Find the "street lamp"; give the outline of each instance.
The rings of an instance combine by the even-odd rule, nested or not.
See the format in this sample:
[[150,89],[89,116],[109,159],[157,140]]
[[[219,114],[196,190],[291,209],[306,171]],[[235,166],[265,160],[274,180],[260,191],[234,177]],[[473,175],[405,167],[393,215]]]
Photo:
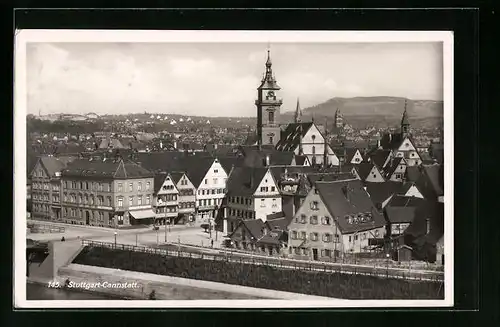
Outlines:
[[114,245],[116,249],[117,241],[117,233],[115,230],[114,235]]
[[386,276],[388,279],[388,270],[389,262],[390,254],[388,253],[386,253],[386,259],[387,257],[386,264]]

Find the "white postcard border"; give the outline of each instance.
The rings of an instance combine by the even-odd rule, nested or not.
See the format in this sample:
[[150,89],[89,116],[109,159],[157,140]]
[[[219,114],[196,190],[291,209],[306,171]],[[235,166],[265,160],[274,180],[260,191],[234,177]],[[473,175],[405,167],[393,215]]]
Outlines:
[[[150,31],[128,30],[17,30],[15,39],[14,96],[14,218],[14,286],[13,290],[14,306],[19,308],[188,308],[362,308],[415,307],[453,307],[454,297],[453,287],[454,283],[453,259],[454,251],[453,229],[454,219],[453,205],[454,149],[453,139],[454,133],[453,108],[453,33],[449,31]],[[26,234],[26,109],[27,102],[26,77],[26,45],[30,42],[126,42],[218,43],[330,43],[334,42],[353,43],[418,42],[443,42],[443,83],[444,119],[444,156],[446,163],[444,178],[444,201],[445,213],[444,250],[446,261],[444,272],[445,276],[445,300],[306,300],[192,300],[188,301],[136,300],[89,300],[85,301],[61,300],[51,300],[35,301],[26,299],[26,262],[25,258]]]

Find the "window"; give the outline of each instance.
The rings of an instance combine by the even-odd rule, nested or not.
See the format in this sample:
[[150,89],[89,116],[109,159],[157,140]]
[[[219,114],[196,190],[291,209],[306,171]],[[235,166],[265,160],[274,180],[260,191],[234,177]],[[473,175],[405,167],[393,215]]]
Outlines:
[[151,184],[152,183],[148,182],[146,184],[146,190],[150,190],[150,186]]
[[138,182],[138,191],[142,191],[142,182]]
[[317,223],[318,225],[318,218],[315,214],[314,216],[311,216],[310,219],[310,224],[316,225]]
[[298,238],[297,231],[293,230],[295,231],[292,231],[291,236],[292,239],[297,239]]
[[265,207],[265,199],[261,199],[260,207]]
[[357,241],[358,239],[358,235],[355,235],[354,240]]
[[218,173],[218,169],[214,169],[214,173]]
[[323,218],[323,224],[326,225],[330,225],[330,217],[326,216]]
[[217,184],[218,180],[217,178],[213,178],[213,184]]
[[118,183],[118,192],[122,192],[122,183]]
[[331,257],[332,255],[332,251],[329,249],[325,249],[324,252],[324,256],[327,257]]
[[273,144],[273,138],[271,135],[269,138],[269,144]]
[[119,197],[117,198],[118,206],[119,207],[123,207],[123,197]]
[[271,188],[271,192],[275,192],[275,188],[273,185]]
[[208,184],[208,179],[205,179],[204,182],[204,184]]
[[133,206],[133,196],[130,196],[129,199],[129,206]]
[[265,187],[261,187],[260,190],[262,192],[264,192],[265,191]]
[[272,207],[277,207],[277,203],[276,199],[272,199]]
[[307,223],[306,222],[306,215],[304,214],[302,214],[300,218],[300,222],[303,224]]
[[215,194],[215,189],[212,189],[211,192],[212,195]]
[[323,236],[323,241],[326,242],[332,242],[332,235],[328,233],[325,233]]
[[211,204],[212,200],[213,199],[208,199],[208,205],[210,206],[212,203]]
[[375,230],[375,237],[378,237],[379,235],[379,231],[377,230]]
[[129,192],[132,192],[133,190],[133,183],[129,183]]
[[274,123],[274,113],[273,111],[269,111],[268,116],[269,123]]
[[301,239],[305,240],[306,238],[306,233],[307,232],[303,231],[301,233]]
[[310,236],[311,241],[317,241],[318,239],[318,234],[316,233],[311,233]]
[[310,205],[310,208],[313,210],[318,210],[318,201],[312,201]]
[[138,204],[139,206],[142,205],[142,197],[140,194],[138,197]]

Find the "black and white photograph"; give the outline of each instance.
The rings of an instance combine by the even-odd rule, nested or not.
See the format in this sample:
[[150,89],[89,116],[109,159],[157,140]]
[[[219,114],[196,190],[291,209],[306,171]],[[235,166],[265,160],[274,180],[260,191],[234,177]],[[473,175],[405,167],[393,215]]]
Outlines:
[[20,308],[187,307],[238,308],[419,307],[448,307],[453,305],[453,41],[452,32],[352,32],[202,31],[20,30],[15,39],[15,253],[14,282],[15,306]]

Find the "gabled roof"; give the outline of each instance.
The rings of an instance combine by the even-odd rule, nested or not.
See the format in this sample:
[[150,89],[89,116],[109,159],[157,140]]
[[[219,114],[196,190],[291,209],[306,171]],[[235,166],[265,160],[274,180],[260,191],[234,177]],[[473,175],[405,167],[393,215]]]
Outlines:
[[404,158],[398,157],[391,159],[389,163],[387,165],[384,170],[386,179],[387,178],[390,178],[393,174],[400,164],[406,164],[406,161],[405,163]]
[[404,139],[403,135],[400,133],[385,133],[382,137],[380,144],[381,145],[383,149],[391,150],[395,150],[396,149],[400,146]]
[[170,173],[170,175],[175,184],[177,184],[180,180],[185,174],[184,172],[174,172]]
[[123,159],[115,160],[107,160],[103,161],[99,160],[94,160],[76,159],[69,164],[62,172],[62,176],[79,176],[103,178],[115,178],[119,179],[128,178],[153,177],[153,173],[133,162],[129,161],[124,161]]
[[402,195],[394,195],[389,202],[388,201],[387,207],[417,207],[426,205],[427,201],[421,198],[415,197],[409,197]]
[[43,168],[50,177],[55,177],[56,172],[60,172],[66,168],[69,163],[77,159],[74,157],[62,157],[44,156],[40,156],[38,159]]
[[265,163],[267,156],[269,159],[269,165],[291,165],[295,155],[293,152],[272,150],[267,149],[260,150],[246,149],[244,156],[244,165],[251,167],[263,167],[267,164]]
[[[235,231],[239,228],[246,228],[250,234],[252,236],[257,240],[262,237],[263,233],[263,229],[265,225],[263,221],[260,219],[249,219],[245,220],[240,220],[240,224],[236,227]],[[234,232],[228,236],[231,237],[234,233]]]
[[301,123],[291,123],[287,125],[285,129],[282,133],[279,141],[276,145],[276,149],[280,151],[294,151],[300,143],[301,135],[303,138],[314,123],[312,122],[303,122]]
[[304,166],[305,164],[308,160],[307,156],[303,155],[295,155],[295,164],[299,166]]
[[313,173],[307,174],[307,178],[311,185],[318,181],[334,181],[345,180],[349,180],[354,178],[353,174],[350,172],[335,173],[333,172],[329,172],[325,173]]
[[190,156],[180,160],[179,162],[181,166],[180,169],[174,171],[180,171],[185,172],[194,186],[198,188],[201,184],[208,171],[216,159],[210,157],[202,158],[197,158],[194,156]]
[[154,194],[157,194],[160,190],[167,176],[167,174],[165,173],[159,173],[154,176]]
[[256,191],[261,182],[269,168],[236,167],[235,167],[232,172],[228,179],[227,184],[227,195],[244,196],[252,196]]
[[415,207],[388,207],[384,208],[384,215],[387,221],[388,222],[393,224],[402,223],[410,223],[414,220],[415,214],[417,208]]
[[369,175],[374,166],[374,164],[370,163],[361,163],[357,165],[354,165],[354,168],[362,181],[365,181],[366,179]]
[[375,228],[381,227],[385,225],[385,221],[382,215],[377,211],[368,194],[364,189],[361,181],[357,180],[350,180],[348,181],[326,182],[316,182],[315,187],[316,187],[323,202],[334,219],[343,234],[358,232]]
[[377,149],[367,154],[370,159],[370,161],[379,167],[382,168],[388,157],[391,153],[391,150],[383,149]]
[[[411,235],[418,243],[425,242],[432,244],[436,244],[440,240],[444,233],[444,207],[443,203],[436,202],[432,203],[429,203],[425,206],[419,206],[415,212],[415,217],[412,223],[405,231],[404,235]],[[429,219],[430,227],[430,231],[427,235],[427,219]]]
[[405,179],[410,182],[414,182],[418,181],[422,174],[421,169],[418,167],[420,166],[408,166],[406,169],[405,175]]
[[[345,157],[344,161],[350,163],[355,155],[359,150],[356,148],[346,148],[345,151]],[[360,153],[361,155],[361,150]]]
[[387,181],[382,183],[370,182],[365,182],[366,189],[372,200],[375,204],[382,203],[394,194],[398,193],[401,190],[403,183],[399,182]]

